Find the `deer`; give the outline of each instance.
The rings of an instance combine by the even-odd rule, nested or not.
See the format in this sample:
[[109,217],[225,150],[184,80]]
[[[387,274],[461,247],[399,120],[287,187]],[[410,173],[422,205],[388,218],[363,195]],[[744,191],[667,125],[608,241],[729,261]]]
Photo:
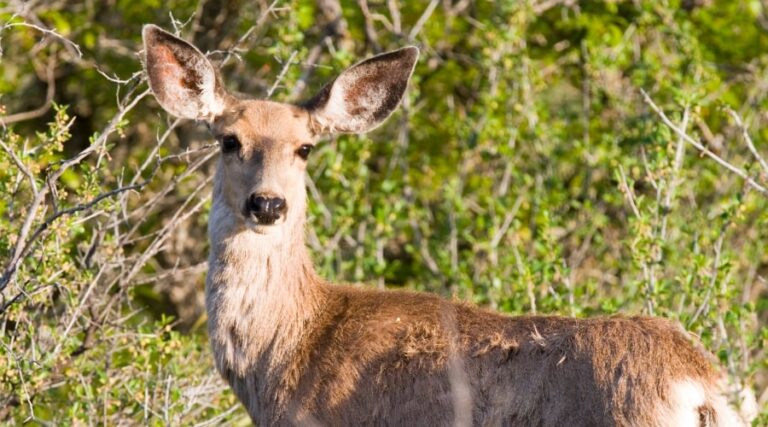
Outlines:
[[219,70],[197,47],[150,23],[143,28],[144,67],[150,88],[158,104],[172,116],[205,123],[220,147],[208,227],[210,249],[205,294],[209,337],[216,368],[257,425],[461,425],[550,426],[738,426],[747,422],[728,402],[724,374],[712,355],[676,322],[654,317],[616,315],[583,319],[537,315],[509,316],[432,294],[326,283],[317,273],[304,241],[307,212],[306,171],[309,154],[322,137],[337,133],[366,133],[383,123],[400,105],[419,56],[419,49],[411,46],[373,56],[346,69],[305,103],[287,104],[232,94],[224,85]]

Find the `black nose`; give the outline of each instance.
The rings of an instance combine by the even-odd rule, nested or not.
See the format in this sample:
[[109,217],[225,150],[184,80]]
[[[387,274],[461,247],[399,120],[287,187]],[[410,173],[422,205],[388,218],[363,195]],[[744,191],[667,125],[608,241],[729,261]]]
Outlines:
[[247,204],[247,209],[257,220],[259,224],[273,224],[279,217],[285,213],[287,207],[285,199],[277,197],[273,197],[261,194],[254,193],[249,198]]

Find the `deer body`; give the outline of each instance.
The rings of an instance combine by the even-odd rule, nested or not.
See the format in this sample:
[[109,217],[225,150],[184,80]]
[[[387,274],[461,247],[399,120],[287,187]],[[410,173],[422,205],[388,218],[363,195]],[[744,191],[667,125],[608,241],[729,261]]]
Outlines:
[[159,104],[176,116],[206,121],[222,146],[209,225],[211,245],[206,293],[210,339],[217,367],[258,425],[456,425],[572,426],[583,425],[669,426],[738,425],[743,423],[727,405],[720,389],[722,378],[707,352],[692,343],[682,328],[666,320],[643,317],[615,317],[580,320],[545,316],[508,317],[426,294],[389,291],[385,292],[327,284],[317,276],[303,242],[306,205],[304,182],[305,159],[318,135],[330,132],[363,132],[382,122],[397,107],[419,53],[411,47],[376,57],[349,68],[304,106],[238,99],[226,92],[215,69],[196,48],[152,25],[144,29],[147,74]]
[[[212,233],[211,269],[207,286],[209,329],[217,366],[258,425],[369,425],[383,423],[394,425],[448,425],[463,419],[461,425],[698,425],[700,418],[715,417],[714,407],[725,408],[721,396],[711,401],[705,396],[716,391],[718,376],[705,352],[691,345],[688,336],[678,327],[662,319],[613,317],[582,320],[554,317],[507,317],[442,300],[433,295],[404,292],[384,292],[329,285],[317,278],[305,252],[261,241],[246,229],[223,238],[237,247],[229,248]],[[456,395],[468,398],[457,405]]]

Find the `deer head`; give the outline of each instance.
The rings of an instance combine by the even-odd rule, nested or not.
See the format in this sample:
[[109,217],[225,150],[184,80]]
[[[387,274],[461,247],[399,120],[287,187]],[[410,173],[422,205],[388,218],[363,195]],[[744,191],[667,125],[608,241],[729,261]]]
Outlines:
[[321,135],[338,132],[361,133],[377,127],[397,108],[404,93],[419,53],[416,47],[408,47],[373,57],[350,67],[328,84],[312,99],[300,106],[260,100],[239,98],[227,91],[215,66],[194,46],[153,25],[146,25],[143,30],[145,65],[150,87],[160,105],[173,116],[205,122],[220,146],[222,154],[217,173],[214,204],[223,204],[234,224],[261,234],[271,234],[282,227],[295,227],[303,224],[306,204],[305,184],[304,180],[307,158]]

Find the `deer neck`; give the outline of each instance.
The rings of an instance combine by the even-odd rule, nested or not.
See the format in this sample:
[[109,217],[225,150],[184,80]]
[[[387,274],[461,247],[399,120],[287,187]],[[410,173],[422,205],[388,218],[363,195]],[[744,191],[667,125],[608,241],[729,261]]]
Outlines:
[[206,302],[210,340],[215,354],[217,366],[222,373],[231,373],[240,378],[257,369],[261,373],[280,375],[281,362],[288,360],[298,347],[308,325],[322,304],[323,284],[316,275],[304,243],[304,207],[299,207],[291,228],[288,221],[273,233],[258,234],[243,224],[241,218],[224,201],[215,187],[209,227],[211,250],[209,258],[209,271],[206,284]]

